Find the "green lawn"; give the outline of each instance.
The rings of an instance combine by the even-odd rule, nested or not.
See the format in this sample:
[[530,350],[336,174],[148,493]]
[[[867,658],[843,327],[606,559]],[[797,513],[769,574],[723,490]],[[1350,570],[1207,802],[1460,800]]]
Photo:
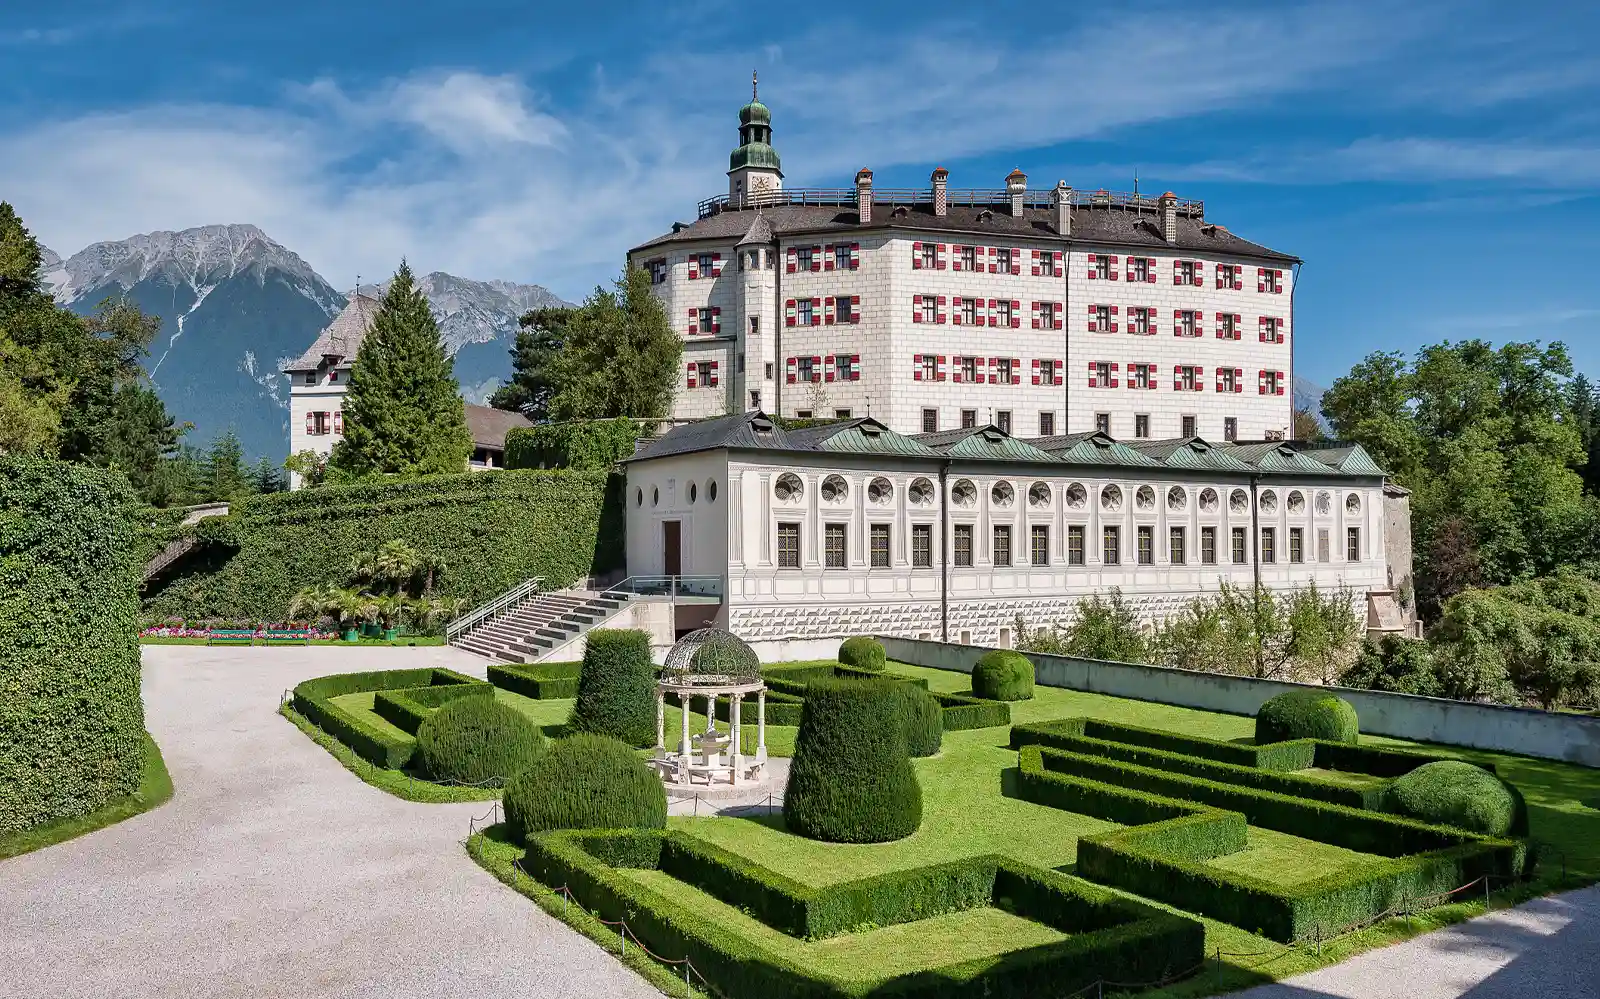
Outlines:
[[0,837],[0,859],[16,856],[73,839],[153,809],[171,798],[174,788],[158,746],[149,734],[145,733],[143,740],[144,763],[140,786],[134,794],[89,814],[59,820]]
[[[346,642],[341,639],[315,639],[303,644],[314,646],[351,648],[392,647],[430,647],[446,645],[446,640],[439,636],[405,636],[390,640],[362,636],[357,642]],[[171,645],[206,646],[211,644],[207,638],[187,637],[141,636],[140,645]],[[219,643],[217,647],[254,648],[268,647],[260,641],[250,646]],[[271,647],[292,647],[300,643],[280,643]]]

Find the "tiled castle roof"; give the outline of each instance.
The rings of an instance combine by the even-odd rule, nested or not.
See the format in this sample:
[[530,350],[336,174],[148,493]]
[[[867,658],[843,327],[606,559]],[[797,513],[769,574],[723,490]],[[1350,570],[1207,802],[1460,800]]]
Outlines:
[[284,365],[281,370],[287,373],[316,371],[328,357],[339,357],[344,366],[352,364],[368,331],[379,304],[377,300],[358,293],[350,296],[348,304],[322,332],[301,357]]

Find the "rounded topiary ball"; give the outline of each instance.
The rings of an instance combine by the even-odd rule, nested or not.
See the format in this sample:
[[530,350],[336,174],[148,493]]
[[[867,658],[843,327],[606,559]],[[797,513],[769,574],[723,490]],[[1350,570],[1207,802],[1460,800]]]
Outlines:
[[424,771],[435,780],[475,785],[496,786],[524,768],[544,750],[545,741],[539,728],[523,714],[487,696],[461,697],[445,703],[423,720],[416,733],[417,751]]
[[912,757],[927,757],[939,753],[942,743],[943,723],[942,706],[928,691],[913,683],[898,683],[896,687],[901,700],[901,708],[908,753]]
[[821,680],[808,685],[785,797],[784,817],[791,832],[823,841],[857,843],[885,842],[909,836],[921,825],[922,795],[908,752],[900,684],[885,680]]
[[997,650],[987,653],[978,660],[972,675],[973,692],[976,697],[1004,701],[1017,701],[1031,699],[1034,693],[1035,667],[1026,656],[1013,651]]
[[503,801],[507,822],[516,838],[521,839],[549,830],[595,828],[612,829],[665,827],[667,811],[666,796],[660,779],[629,745],[610,737],[589,734],[577,734],[554,741],[535,764],[515,774],[506,784]]
[[1301,739],[1315,739],[1355,745],[1358,738],[1358,719],[1354,707],[1347,701],[1329,692],[1310,690],[1296,690],[1280,694],[1266,701],[1258,711],[1256,718],[1255,742],[1259,745]]
[[594,629],[587,634],[577,691],[577,699],[569,723],[572,730],[614,737],[635,746],[653,745],[656,734],[656,673],[648,632],[631,629]]
[[843,665],[866,671],[879,672],[884,670],[886,663],[886,653],[881,643],[871,637],[857,636],[846,639],[841,643],[837,656],[838,661]]
[[1395,805],[1403,814],[1432,823],[1451,826],[1489,835],[1500,836],[1512,831],[1518,812],[1516,795],[1497,776],[1478,766],[1462,761],[1440,761],[1426,764],[1396,779],[1389,790]]

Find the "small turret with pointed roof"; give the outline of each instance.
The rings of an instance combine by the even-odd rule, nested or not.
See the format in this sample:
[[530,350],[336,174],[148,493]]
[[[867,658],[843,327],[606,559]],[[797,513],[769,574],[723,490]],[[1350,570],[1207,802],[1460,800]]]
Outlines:
[[756,74],[752,72],[752,100],[739,111],[739,128],[740,146],[730,154],[729,193],[733,206],[760,205],[782,187],[781,159],[772,145],[771,111],[759,100]]

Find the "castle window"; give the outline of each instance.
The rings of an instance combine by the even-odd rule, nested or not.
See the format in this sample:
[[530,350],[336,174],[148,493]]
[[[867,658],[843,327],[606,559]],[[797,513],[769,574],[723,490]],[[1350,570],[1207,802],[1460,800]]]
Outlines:
[[954,562],[957,567],[971,567],[973,563],[972,553],[973,543],[973,527],[969,524],[963,524],[954,526]]
[[1201,527],[1201,564],[1212,565],[1216,564],[1217,559],[1216,542],[1216,528],[1212,526]]
[[[1146,335],[1152,333],[1151,322],[1152,309],[1145,307],[1131,307],[1128,332],[1133,334]],[[1107,328],[1109,328],[1109,317],[1107,317]]]
[[846,547],[847,531],[845,524],[832,523],[824,525],[825,568],[832,569],[842,569],[847,567]]
[[1203,373],[1200,367],[1193,365],[1180,365],[1175,367],[1174,380],[1174,389],[1180,391],[1200,391],[1203,386]]
[[1111,428],[1111,418],[1109,413],[1096,413],[1094,418],[1096,431],[1110,436]]
[[912,528],[912,564],[914,568],[927,568],[932,566],[932,539],[933,529],[931,524],[914,524]]
[[935,269],[937,261],[937,244],[931,243],[920,243],[921,267],[925,269]]
[[1151,271],[1151,258],[1129,257],[1128,262],[1129,267],[1128,280],[1138,282],[1148,282]]
[[1169,562],[1174,565],[1182,565],[1186,563],[1186,543],[1185,528],[1180,526],[1169,527]]
[[961,322],[966,325],[976,325],[978,320],[977,309],[977,300],[970,298],[962,298],[957,300],[959,305]]
[[1264,316],[1260,318],[1259,341],[1267,343],[1284,343],[1284,336],[1283,331],[1284,327],[1283,320],[1277,317]]
[[712,364],[708,361],[696,362],[698,384],[702,387],[712,387],[715,383],[712,377]]
[[1218,392],[1238,392],[1239,374],[1239,369],[1228,368],[1217,368],[1217,383],[1216,388]]
[[816,375],[815,369],[815,362],[813,357],[798,357],[797,362],[798,381],[803,382],[809,382],[817,380],[814,376]]
[[996,425],[1003,433],[1010,434],[1012,422],[1012,412],[1009,410],[998,410],[996,413]]
[[314,372],[307,372],[304,377],[304,383],[309,386],[315,386],[318,381],[317,374]]
[[1241,265],[1225,264],[1217,264],[1216,269],[1216,287],[1220,289],[1242,289]]
[[1013,303],[1009,300],[997,300],[994,304],[994,320],[993,325],[1000,327],[1008,328],[1012,326],[1014,321]]
[[1237,417],[1225,417],[1223,434],[1225,441],[1236,441],[1238,437]]
[[933,433],[938,431],[938,408],[924,408],[922,411],[922,433]]
[[800,271],[808,271],[812,269],[813,257],[813,250],[810,246],[797,249],[797,266]]
[[1137,564],[1142,565],[1154,565],[1153,538],[1153,527],[1146,525],[1142,525],[1137,528]]
[[1258,268],[1258,292],[1277,294],[1282,293],[1284,286],[1283,282],[1282,271],[1265,268]]
[[1199,332],[1196,312],[1192,310],[1179,310],[1176,315],[1175,334],[1184,337],[1196,337]]
[[1276,543],[1275,528],[1269,527],[1262,527],[1260,531],[1260,561],[1264,564],[1272,564],[1276,562]]
[[1105,526],[1103,533],[1103,563],[1107,565],[1120,565],[1120,528],[1116,526]]
[[1081,525],[1070,525],[1067,529],[1067,550],[1068,564],[1080,566],[1085,564],[1085,528]]
[[803,326],[808,326],[814,324],[814,311],[813,298],[797,299],[797,324]]
[[871,568],[890,568],[891,564],[890,555],[891,525],[887,524],[875,523],[870,526],[870,562]]
[[976,256],[978,251],[976,247],[972,246],[962,246],[959,250],[959,257],[961,269],[971,271],[977,269],[977,261]]
[[1039,429],[1039,436],[1044,437],[1055,435],[1055,423],[1054,419],[1055,413],[1051,411],[1044,411],[1039,413],[1038,425]]
[[968,409],[961,410],[961,429],[972,429],[976,427],[976,421],[977,415],[976,410]]
[[1174,284],[1189,286],[1196,283],[1196,265],[1194,261],[1174,261]]
[[997,249],[996,256],[996,265],[995,270],[999,273],[1011,273],[1016,251],[1010,248],[1006,248],[1002,247]]
[[1045,525],[1033,525],[1030,529],[1030,544],[1031,564],[1035,566],[1047,566],[1049,562],[1049,528]]
[[1063,380],[1062,375],[1064,361],[1042,359],[1038,362],[1040,371],[1039,384],[1050,385],[1061,384]]
[[836,270],[847,270],[851,268],[852,252],[852,244],[836,244],[834,250],[834,255],[835,259],[834,264]]
[[798,569],[800,565],[800,525],[796,523],[778,523],[777,528],[777,551],[778,567],[784,569]]
[[1303,542],[1303,529],[1299,527],[1290,527],[1289,532],[1289,563],[1300,563],[1304,561]]
[[649,274],[651,284],[656,285],[666,283],[668,275],[668,267],[666,259],[654,259],[646,262],[645,266]]
[[1140,439],[1147,439],[1150,435],[1150,418],[1149,414],[1135,414],[1135,430],[1134,437]]
[[1008,358],[990,359],[995,368],[995,374],[992,378],[999,384],[1015,384],[1017,371],[1014,366],[1014,359]]
[[993,565],[1000,567],[1008,567],[1012,565],[1011,536],[1011,527],[1007,525],[996,525],[993,529],[992,547]]
[[1111,274],[1111,258],[1104,254],[1093,255],[1090,265],[1090,276],[1100,279],[1109,279]]
[[965,357],[960,360],[961,377],[964,382],[974,382],[978,380],[977,369],[977,359],[974,357]]
[[1111,307],[1107,305],[1099,305],[1094,307],[1095,317],[1093,330],[1097,332],[1112,332],[1111,316],[1112,312]]
[[1136,389],[1149,389],[1154,387],[1155,366],[1151,363],[1131,363],[1129,367],[1129,387]]
[[1348,527],[1347,532],[1346,557],[1348,562],[1361,562],[1360,527]]
[[1217,313],[1218,325],[1217,338],[1239,340],[1241,332],[1241,317],[1236,314]]
[[1196,423],[1196,417],[1192,415],[1186,415],[1181,418],[1181,436],[1186,438],[1196,436],[1197,432]]

